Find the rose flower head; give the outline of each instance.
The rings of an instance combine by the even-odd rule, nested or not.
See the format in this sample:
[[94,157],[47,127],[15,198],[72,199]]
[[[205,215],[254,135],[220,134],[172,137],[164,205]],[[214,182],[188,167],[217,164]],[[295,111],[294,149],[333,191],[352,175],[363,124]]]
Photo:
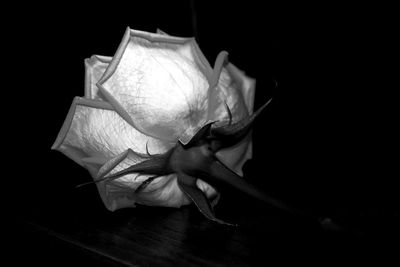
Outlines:
[[255,81],[228,61],[226,52],[220,52],[212,68],[200,50],[194,38],[185,38],[170,36],[160,31],[152,33],[128,29],[114,57],[95,55],[85,60],[86,74],[84,96],[75,98],[52,148],[61,152],[89,171],[105,205],[111,211],[122,208],[133,207],[137,204],[154,206],[179,207],[193,202],[208,219],[223,223],[214,217],[213,206],[219,199],[218,187],[228,185],[262,199],[262,194],[241,177],[243,164],[252,157],[251,127],[255,118],[269,102],[253,113]]

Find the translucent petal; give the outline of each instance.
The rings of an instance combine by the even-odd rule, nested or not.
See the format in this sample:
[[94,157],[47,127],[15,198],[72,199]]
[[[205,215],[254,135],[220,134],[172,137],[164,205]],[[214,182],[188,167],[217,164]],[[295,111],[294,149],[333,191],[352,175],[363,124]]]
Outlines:
[[85,98],[91,99],[104,100],[100,93],[96,84],[100,80],[112,59],[111,57],[100,56],[98,55],[93,55],[91,58],[85,59]]
[[104,159],[108,160],[130,148],[136,152],[146,154],[146,143],[148,143],[149,152],[153,154],[162,153],[170,148],[175,144],[161,141],[143,134],[132,127],[117,114],[107,102],[77,97],[74,100],[63,126],[52,148],[62,152],[82,166],[86,166],[89,162],[92,166],[94,159]]
[[180,37],[172,36],[163,31],[159,29],[156,30],[157,35],[161,35],[162,36],[158,38],[162,38],[163,36],[167,36],[171,37],[175,39],[179,39],[189,43],[189,45],[184,45],[177,49],[176,51],[187,57],[192,61],[198,65],[202,72],[206,75],[207,79],[210,79],[211,76],[213,71],[208,61],[200,49],[197,43],[194,38],[184,38]]
[[118,113],[129,123],[143,133],[164,140],[176,141],[183,132],[189,129],[195,129],[206,122],[208,81],[207,76],[208,68],[200,56],[193,39],[181,38],[130,30],[128,29],[127,33],[109,67],[99,83],[100,89],[104,96],[113,106]]

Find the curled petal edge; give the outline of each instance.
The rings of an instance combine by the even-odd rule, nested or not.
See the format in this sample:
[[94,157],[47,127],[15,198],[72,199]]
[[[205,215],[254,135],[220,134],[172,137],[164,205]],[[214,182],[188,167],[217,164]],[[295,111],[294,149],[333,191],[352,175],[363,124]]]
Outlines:
[[51,149],[60,151],[80,165],[85,167],[87,162],[83,161],[81,156],[75,150],[69,149],[62,149],[61,147],[63,142],[67,135],[72,123],[74,116],[76,108],[79,105],[107,110],[114,110],[112,106],[108,103],[103,101],[90,99],[79,97],[75,97],[71,105],[66,118],[56,139],[51,148]]
[[[97,85],[96,85],[99,79],[97,79],[96,78],[94,74],[95,70],[95,66],[101,64],[105,64],[104,68],[106,69],[111,61],[112,57],[103,56],[99,55],[93,55],[93,56],[84,60],[85,68],[85,88],[84,97],[90,99],[99,99],[97,98],[103,99],[103,98],[99,96],[98,88]],[[104,76],[104,71],[99,77],[100,79],[103,74]]]

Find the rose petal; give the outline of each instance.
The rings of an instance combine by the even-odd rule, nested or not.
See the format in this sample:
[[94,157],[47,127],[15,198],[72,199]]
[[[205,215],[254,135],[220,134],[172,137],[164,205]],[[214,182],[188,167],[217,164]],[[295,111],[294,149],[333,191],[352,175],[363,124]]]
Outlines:
[[104,100],[100,93],[96,84],[100,80],[112,59],[111,57],[100,56],[98,55],[94,55],[90,58],[85,59],[85,98],[91,99]]
[[169,36],[175,38],[181,39],[185,39],[190,43],[189,47],[188,45],[183,45],[176,50],[179,53],[187,57],[188,58],[200,67],[201,71],[205,74],[208,80],[211,78],[213,71],[208,61],[200,49],[197,43],[194,38],[184,38],[170,35],[160,29],[157,29],[156,34],[163,36]]
[[219,200],[220,194],[216,191],[214,187],[210,186],[209,184],[204,181],[200,179],[197,179],[196,184],[196,185],[200,190],[204,192],[208,199],[210,199],[213,206],[217,204]]
[[221,122],[225,125],[229,120],[229,114],[226,106],[228,106],[231,112],[232,116],[232,123],[236,122],[248,116],[248,110],[244,101],[241,89],[241,85],[236,82],[231,76],[226,68],[223,68],[221,72],[218,84],[212,97],[213,97],[214,105],[212,113],[212,117],[208,119]]
[[99,83],[100,89],[104,96],[113,106],[118,113],[129,123],[143,133],[163,140],[176,141],[182,133],[188,129],[194,129],[206,121],[207,97],[208,83],[207,76],[209,71],[201,57],[193,39],[181,38],[130,30],[128,30],[116,54]]
[[154,154],[163,153],[175,144],[161,141],[143,134],[136,130],[128,124],[113,110],[111,105],[104,101],[92,100],[84,98],[76,97],[73,102],[69,112],[61,130],[52,148],[62,152],[82,166],[87,166],[89,159],[99,158],[108,159],[114,157],[129,148],[133,149],[137,153],[146,153],[146,143],[148,144],[149,152]]
[[[211,119],[223,124],[229,123],[229,114],[226,106],[228,106],[231,112],[232,118],[232,124],[252,114],[253,109],[255,82],[256,81],[244,75],[245,74],[232,64],[228,63],[221,71],[218,84],[212,96],[213,100],[213,110]],[[252,157],[252,151],[251,134],[238,144],[232,147],[221,150],[217,153],[218,158],[226,165],[240,175],[243,176],[242,168],[245,162]]]
[[234,65],[230,63],[226,66],[226,67],[230,75],[236,82],[241,90],[244,101],[248,109],[250,116],[253,112],[254,104],[255,90],[256,80],[245,75],[245,73],[239,69]]
[[[253,114],[254,108],[255,88],[256,84],[256,80],[252,78],[245,75],[245,73],[232,64],[228,64],[227,69],[233,79],[239,84],[242,84],[240,86],[244,100],[245,103],[248,109],[249,115]],[[252,158],[252,137],[251,132],[247,138],[248,143],[246,153],[242,158],[235,169],[238,174],[242,176],[242,167],[246,161]]]
[[238,144],[232,147],[222,149],[216,153],[219,160],[225,164],[228,167],[237,173],[238,175],[243,176],[243,172],[242,169],[245,162],[249,159],[251,159],[252,146],[251,139],[251,135],[249,135]]

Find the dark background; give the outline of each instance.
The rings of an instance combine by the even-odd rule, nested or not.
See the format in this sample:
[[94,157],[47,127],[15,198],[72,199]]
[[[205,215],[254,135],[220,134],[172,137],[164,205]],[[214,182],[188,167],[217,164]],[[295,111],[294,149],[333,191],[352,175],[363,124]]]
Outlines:
[[[154,32],[158,28],[176,36],[196,36],[200,47],[212,65],[220,50],[228,50],[230,61],[257,80],[255,108],[273,97],[273,101],[257,121],[254,131],[254,159],[245,164],[245,174],[251,182],[261,187],[271,195],[314,214],[329,216],[356,232],[361,232],[362,239],[393,239],[398,233],[399,218],[397,177],[394,166],[397,156],[395,127],[398,121],[394,93],[394,33],[391,29],[394,19],[388,9],[371,6],[280,6],[246,1],[239,4],[226,2],[210,3],[206,1],[146,2],[132,2],[128,5],[71,6],[67,4],[24,6],[14,10],[6,26],[8,37],[4,42],[8,47],[3,53],[12,60],[6,65],[10,72],[2,78],[7,84],[5,100],[7,107],[5,121],[10,137],[6,142],[11,162],[5,167],[14,170],[5,179],[12,181],[5,193],[17,227],[15,240],[26,244],[23,254],[35,247],[42,252],[51,249],[56,256],[61,249],[43,236],[52,231],[72,236],[82,230],[68,227],[71,222],[63,219],[53,221],[55,217],[86,221],[86,225],[97,225],[85,216],[93,212],[93,218],[105,218],[102,227],[113,227],[122,218],[128,220],[137,210],[123,211],[111,214],[104,210],[95,188],[74,189],[75,185],[88,181],[90,177],[86,171],[61,154],[50,149],[60,129],[74,96],[82,96],[84,84],[84,59],[94,54],[112,56],[116,50],[127,26],[135,29]],[[229,191],[221,200],[217,212],[227,220],[231,218],[248,227],[260,227],[269,220],[262,233],[276,242],[283,237],[285,241],[304,240],[311,236],[331,244],[332,235],[326,236],[294,219]],[[155,209],[162,214],[181,212],[203,222],[203,218],[194,214],[196,210],[184,208],[183,211]],[[153,220],[152,209],[139,208],[138,214]],[[74,250],[71,259],[84,256]],[[255,258],[260,257],[264,243],[260,241],[260,250]],[[92,239],[102,239],[94,233]],[[30,254],[42,255],[35,250]],[[40,255],[35,260],[44,260]],[[257,223],[260,215],[264,219]],[[292,235],[302,237],[291,239]]]

